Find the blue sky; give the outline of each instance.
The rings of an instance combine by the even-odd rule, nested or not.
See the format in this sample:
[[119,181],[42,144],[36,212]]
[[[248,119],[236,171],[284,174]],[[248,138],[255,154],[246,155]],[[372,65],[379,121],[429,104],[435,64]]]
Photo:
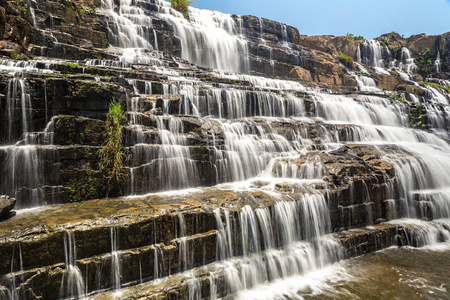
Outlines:
[[244,15],[251,15],[263,17],[284,23],[298,28],[301,34],[314,35],[328,34],[335,35],[343,35],[350,32],[356,35],[361,35],[368,39],[376,37],[388,32],[395,31],[406,36],[419,33],[438,34],[450,31],[450,0],[354,0],[216,0],[195,0],[193,6],[198,8],[215,10],[226,13]]

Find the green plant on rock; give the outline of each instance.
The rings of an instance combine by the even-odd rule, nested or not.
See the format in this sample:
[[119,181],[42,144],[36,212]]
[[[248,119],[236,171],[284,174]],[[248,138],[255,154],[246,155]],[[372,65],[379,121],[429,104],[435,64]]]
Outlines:
[[362,36],[355,36],[355,35],[351,33],[347,33],[346,36],[347,37],[355,41],[361,40],[365,40],[366,39]]
[[21,6],[20,11],[23,12],[27,12],[27,8],[25,6]]
[[95,10],[90,7],[87,7],[82,5],[81,7],[85,14],[88,15],[92,15],[92,16],[96,15]]
[[91,169],[87,169],[85,176],[78,179],[73,179],[68,182],[65,190],[63,193],[63,197],[65,200],[65,202],[80,202],[88,200],[101,198],[104,194],[104,186],[103,181],[101,176],[99,176],[98,171],[94,171]]
[[388,40],[386,39],[382,39],[380,42],[381,46],[386,47],[388,47],[390,44]]
[[418,53],[417,61],[420,63],[425,64],[429,58],[431,54],[431,49],[427,48],[424,49],[424,50]]
[[126,119],[125,113],[120,102],[114,100],[109,103],[109,109],[105,125],[105,143],[98,153],[100,162],[99,163],[99,168],[105,179],[105,193],[107,198],[114,185],[120,186],[127,176],[124,170],[124,166],[126,159],[125,149],[123,145],[123,141],[122,132]]
[[18,54],[16,50],[14,49],[13,49],[10,55],[11,58],[15,60],[19,59],[18,58]]
[[447,86],[440,85],[436,83],[425,81],[421,81],[420,82],[422,85],[426,85],[443,90],[444,90],[448,93],[450,93],[450,85],[445,85]]
[[396,93],[394,92],[392,92],[388,94],[390,97],[398,101],[403,103],[404,101],[405,103],[405,99]]
[[352,68],[354,64],[353,58],[349,56],[343,54],[338,57],[340,63],[341,63],[349,68]]
[[189,17],[188,11],[188,7],[194,2],[190,0],[170,0],[170,2],[173,8],[183,14],[186,19],[190,18]]
[[72,63],[65,61],[64,60],[64,65],[68,66],[72,72],[73,71],[79,69],[81,69],[81,66],[80,65],[76,63]]

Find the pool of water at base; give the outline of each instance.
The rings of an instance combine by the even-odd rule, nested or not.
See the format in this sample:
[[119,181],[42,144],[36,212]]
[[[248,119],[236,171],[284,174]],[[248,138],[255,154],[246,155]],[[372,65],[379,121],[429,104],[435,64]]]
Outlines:
[[242,292],[237,295],[237,299],[274,299],[341,300],[356,299],[367,300],[392,299],[399,300],[422,299],[450,299],[450,242],[421,248],[412,248],[408,247],[398,248],[393,247],[385,250],[340,262],[326,268],[300,276],[283,280]]

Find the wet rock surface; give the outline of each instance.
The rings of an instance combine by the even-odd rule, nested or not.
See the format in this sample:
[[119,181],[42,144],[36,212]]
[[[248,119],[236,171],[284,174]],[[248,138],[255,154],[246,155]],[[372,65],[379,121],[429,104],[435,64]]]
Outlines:
[[16,201],[15,199],[5,195],[1,195],[3,196],[0,196],[0,221],[3,221],[14,216],[15,214],[15,212],[13,212],[14,207],[16,203]]
[[[431,72],[427,60],[435,60],[438,50],[442,56],[442,71],[430,83],[441,84],[448,74],[449,34],[434,37],[421,35],[405,39],[395,34],[382,35],[384,63],[406,63],[403,46],[409,47],[417,59],[427,46],[431,49],[411,77],[401,73],[380,74],[373,65],[341,65],[338,57],[344,54],[356,60],[363,41],[331,36],[306,37],[290,26],[254,16],[229,16],[236,24],[234,39],[246,39],[246,72],[264,77],[219,72],[186,62],[178,24],[160,14],[164,8],[155,1],[134,3],[143,12],[137,16],[150,21],[139,27],[145,33],[146,45],[131,51],[118,37],[118,22],[113,18],[127,5],[116,0],[109,11],[98,1],[32,1],[28,4],[0,0],[0,53],[5,58],[0,63],[0,103],[0,189],[12,198],[0,197],[0,219],[10,217],[0,223],[0,298],[16,293],[23,299],[52,299],[81,296],[69,289],[71,285],[100,299],[109,299],[115,295],[103,291],[125,287],[121,298],[184,298],[193,296],[209,297],[214,287],[221,296],[229,294],[225,275],[218,271],[213,277],[208,269],[214,262],[255,255],[265,264],[275,252],[289,253],[293,244],[301,244],[302,250],[321,249],[321,238],[330,237],[341,259],[361,255],[396,245],[424,245],[421,226],[384,223],[394,218],[407,215],[402,210],[408,200],[408,215],[431,220],[443,215],[434,208],[436,196],[418,193],[409,197],[403,186],[404,174],[399,166],[421,166],[436,149],[446,149],[445,141],[450,128],[447,105],[437,102],[433,90],[412,82]],[[114,199],[104,199],[98,151],[105,141],[105,122],[109,104],[114,99],[123,105],[127,120],[122,132],[126,160],[125,164],[126,182],[109,195]],[[411,141],[429,146],[426,158],[401,146]],[[39,207],[11,214],[15,201],[18,208]],[[448,227],[443,226],[436,240],[443,241]],[[442,94],[441,102],[449,100],[444,87],[436,87]],[[287,75],[296,81],[279,80]],[[195,278],[184,273],[190,270],[195,273]]]

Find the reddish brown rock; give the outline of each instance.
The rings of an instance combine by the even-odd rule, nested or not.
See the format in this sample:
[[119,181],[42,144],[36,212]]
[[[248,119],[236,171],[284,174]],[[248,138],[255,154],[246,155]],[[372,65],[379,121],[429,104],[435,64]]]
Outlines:
[[313,80],[311,74],[309,70],[306,70],[301,67],[297,67],[293,69],[292,69],[290,73],[289,72],[289,77],[293,78],[298,79],[301,81],[312,82]]
[[392,91],[396,89],[396,88],[401,82],[399,78],[399,77],[393,75],[379,74],[373,74],[373,78],[377,81],[379,86],[384,89]]
[[355,55],[359,42],[351,39],[345,36],[337,36],[337,37],[329,35],[316,36],[312,36],[300,35],[300,45],[306,47],[310,49],[324,52],[337,55],[344,54],[353,58],[355,58]]

